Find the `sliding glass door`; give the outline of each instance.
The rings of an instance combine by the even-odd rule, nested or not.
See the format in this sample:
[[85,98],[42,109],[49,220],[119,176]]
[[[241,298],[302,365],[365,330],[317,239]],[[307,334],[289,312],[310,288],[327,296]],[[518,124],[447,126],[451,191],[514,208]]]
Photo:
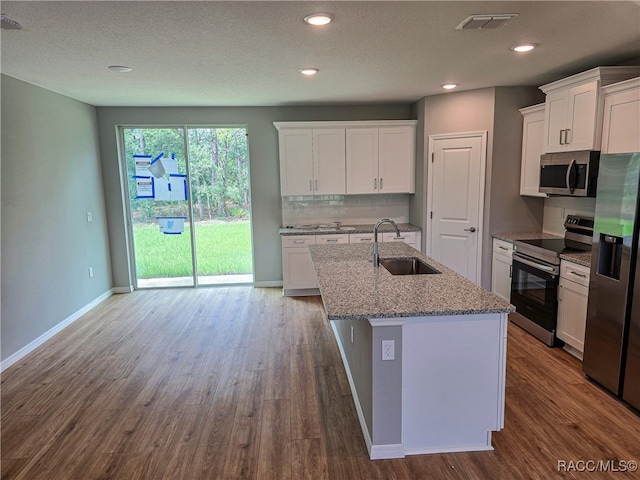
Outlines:
[[176,128],[128,128],[121,128],[123,150],[127,171],[130,223],[137,288],[208,285],[252,282],[252,251],[250,226],[249,167],[245,128],[180,127]]

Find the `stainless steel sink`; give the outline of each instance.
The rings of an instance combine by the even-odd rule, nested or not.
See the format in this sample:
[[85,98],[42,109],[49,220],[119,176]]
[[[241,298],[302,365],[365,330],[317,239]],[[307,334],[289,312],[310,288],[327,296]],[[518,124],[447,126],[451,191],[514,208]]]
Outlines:
[[379,262],[383,267],[393,275],[409,275],[432,274],[440,274],[441,272],[428,265],[418,258],[416,257],[408,257],[406,258],[380,259]]

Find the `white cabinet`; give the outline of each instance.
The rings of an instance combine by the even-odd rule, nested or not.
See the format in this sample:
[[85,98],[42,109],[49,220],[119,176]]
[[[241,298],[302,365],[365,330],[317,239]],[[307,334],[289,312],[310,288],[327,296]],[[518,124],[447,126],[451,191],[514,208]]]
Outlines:
[[604,112],[601,153],[624,153],[640,151],[640,77],[603,87],[602,91],[604,96]]
[[332,244],[349,243],[350,234],[331,234],[321,235],[312,234],[308,235],[285,235],[281,237],[282,247],[283,277],[283,292],[285,296],[293,296],[316,295],[319,293],[315,271],[308,246],[315,244]]
[[346,189],[348,194],[395,193],[415,193],[415,122],[410,122],[410,125],[405,125],[381,127],[361,127],[346,128]]
[[523,133],[522,146],[521,169],[520,194],[524,196],[528,196],[547,197],[547,195],[539,192],[540,162],[540,157],[543,152],[543,143],[545,119],[545,104],[540,104],[521,109],[520,111],[523,116]]
[[585,150],[600,150],[603,109],[603,98],[600,90],[602,86],[621,81],[638,75],[639,67],[598,67],[591,70],[539,87],[546,94],[545,107],[544,153],[555,152]]
[[316,235],[316,244],[336,244],[349,243],[349,234],[332,234],[328,235]]
[[349,235],[349,243],[373,243],[374,235],[373,233],[353,233]]
[[497,294],[505,300],[510,301],[512,266],[513,245],[509,242],[497,239],[493,239],[492,272],[492,292]]
[[296,290],[317,289],[317,282],[315,273],[308,246],[316,243],[316,235],[293,235],[281,237],[282,241],[283,275],[283,290],[285,295],[302,294],[317,294],[317,290],[310,292],[292,292]]
[[278,127],[280,167],[281,191],[281,196],[345,194],[345,128],[310,129]]
[[420,232],[401,232],[400,237],[396,236],[396,232],[383,232],[382,235],[382,242],[403,242],[408,244],[414,248],[420,251],[421,236]]
[[584,348],[584,341],[587,311],[589,276],[590,272],[587,267],[563,260],[561,263],[560,280],[558,291],[557,337],[565,342],[565,349],[581,359]]

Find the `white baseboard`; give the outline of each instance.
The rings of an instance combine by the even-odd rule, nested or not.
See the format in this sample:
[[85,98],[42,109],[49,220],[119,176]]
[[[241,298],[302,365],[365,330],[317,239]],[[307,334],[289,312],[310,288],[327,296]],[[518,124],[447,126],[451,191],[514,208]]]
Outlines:
[[284,286],[282,281],[261,281],[259,282],[254,282],[254,287],[257,288],[275,288]]
[[113,295],[115,289],[111,289],[98,297],[47,331],[13,354],[8,357],[0,363],[0,373],[17,362],[58,333],[89,311],[108,298]]
[[134,290],[133,286],[129,285],[131,286],[121,287],[113,287],[111,291],[112,291],[113,294],[117,294],[132,293]]
[[403,444],[389,444],[385,445],[373,445],[370,451],[370,460],[386,459],[390,459],[405,458],[405,452]]

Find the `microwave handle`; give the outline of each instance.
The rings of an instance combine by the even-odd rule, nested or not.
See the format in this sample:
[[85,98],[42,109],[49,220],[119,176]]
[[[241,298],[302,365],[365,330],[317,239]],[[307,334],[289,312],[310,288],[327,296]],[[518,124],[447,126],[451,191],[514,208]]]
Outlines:
[[576,179],[575,172],[575,159],[572,159],[569,164],[566,175],[566,187],[569,189],[570,193],[573,193],[575,189],[575,185],[574,184]]

